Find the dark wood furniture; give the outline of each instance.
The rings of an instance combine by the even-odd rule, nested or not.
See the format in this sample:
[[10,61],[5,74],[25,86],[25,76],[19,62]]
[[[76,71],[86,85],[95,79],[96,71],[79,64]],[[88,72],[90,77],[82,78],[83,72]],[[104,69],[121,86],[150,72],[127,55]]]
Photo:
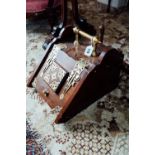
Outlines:
[[113,0],[108,0],[107,11],[109,14],[111,6],[111,1]]
[[[71,26],[67,26],[60,31],[59,35],[52,40],[46,49],[46,53],[42,60],[34,72],[29,79],[27,86],[29,87],[33,87],[32,83],[35,81],[35,85],[36,89],[39,94],[49,105],[52,108],[59,106],[61,110],[55,120],[55,123],[63,123],[67,121],[73,117],[82,110],[87,107],[95,101],[103,96],[108,93],[116,87],[119,81],[119,77],[120,71],[123,61],[123,57],[122,53],[116,50],[105,46],[99,41],[96,45],[96,50],[95,48],[96,56],[87,57],[83,54],[86,47],[89,41],[82,40],[83,45],[80,45],[78,55],[75,54],[75,48],[73,44],[74,37],[71,42],[67,36],[74,36],[73,27]],[[55,91],[52,90],[49,83],[48,83],[40,76],[40,72],[44,66],[47,62],[47,59],[52,50],[54,45],[58,44],[63,42],[68,47],[61,53],[60,51],[59,56],[56,57],[55,62],[69,74],[65,77],[59,88],[59,90]],[[62,92],[64,91],[68,76],[70,75],[73,69],[75,64],[81,57],[88,60],[90,64],[87,68],[85,68],[80,76],[80,80],[75,83],[75,85],[70,88],[65,95],[64,98],[61,98]],[[94,37],[81,31],[74,31],[81,35],[92,40]]]
[[[51,25],[51,35],[48,36],[50,37],[48,37],[43,45],[43,49],[46,49],[49,43],[54,37],[58,37],[59,34],[62,29],[65,28],[68,24],[71,25],[75,25],[77,26],[82,30],[92,35],[95,35],[96,34],[96,30],[95,29],[91,24],[87,23],[86,19],[85,19],[81,17],[80,17],[78,9],[78,1],[76,0],[71,0],[72,8],[72,21],[69,21],[68,18],[68,11],[67,2],[69,1],[65,0],[61,0],[61,19],[60,24],[57,25],[53,27],[52,26],[53,22]],[[49,19],[50,21],[50,18]],[[70,23],[71,22],[73,23]]]

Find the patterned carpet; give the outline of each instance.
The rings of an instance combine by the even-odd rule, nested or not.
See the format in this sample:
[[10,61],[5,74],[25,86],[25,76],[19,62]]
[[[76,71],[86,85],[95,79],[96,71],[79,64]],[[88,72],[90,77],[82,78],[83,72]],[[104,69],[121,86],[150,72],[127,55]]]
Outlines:
[[[26,143],[27,155],[128,155],[129,120],[129,116],[128,82],[129,78],[127,73],[121,71],[121,79],[118,87],[109,94],[100,99],[65,124],[54,124],[53,121],[57,114],[59,109],[51,109],[38,95],[33,89],[27,88],[27,104],[26,139]],[[124,10],[123,12],[113,12],[110,14],[105,13],[105,11],[101,11],[99,6],[94,0],[86,0],[84,1],[80,0],[79,3],[80,12],[87,19],[89,23],[93,24],[96,28],[104,22],[106,30],[105,32],[104,43],[107,45],[111,45],[116,48],[121,49],[125,55],[124,61],[128,62],[128,11]],[[27,20],[27,55],[26,53],[27,60],[27,78],[34,69],[36,65],[41,59],[44,54],[44,50],[42,49],[42,45],[50,29],[47,22],[47,19],[37,19]],[[87,5],[83,4],[87,3]]]

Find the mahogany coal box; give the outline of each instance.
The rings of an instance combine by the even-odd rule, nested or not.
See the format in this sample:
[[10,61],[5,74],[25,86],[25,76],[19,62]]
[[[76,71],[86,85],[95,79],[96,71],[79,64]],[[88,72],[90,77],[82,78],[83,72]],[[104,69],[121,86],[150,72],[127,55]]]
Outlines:
[[[112,48],[104,46],[97,38],[86,33],[77,28],[69,27],[61,30],[59,36],[53,39],[46,49],[46,53],[42,60],[34,72],[29,79],[27,85],[29,87],[35,87],[40,96],[46,101],[51,108],[59,107],[59,112],[55,120],[55,123],[63,123],[67,121],[73,117],[78,113],[90,105],[97,100],[117,87],[120,77],[120,72],[123,62],[123,56],[122,52]],[[74,42],[68,41],[70,35],[74,36]],[[83,38],[87,38],[86,42]]]

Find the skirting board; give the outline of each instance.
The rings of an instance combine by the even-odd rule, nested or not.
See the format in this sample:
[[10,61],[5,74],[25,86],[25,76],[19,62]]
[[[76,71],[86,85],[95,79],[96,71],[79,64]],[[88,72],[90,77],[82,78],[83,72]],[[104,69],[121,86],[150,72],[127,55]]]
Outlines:
[[[111,0],[111,7],[116,8],[120,8],[126,6],[128,2],[128,0]],[[108,5],[108,1],[110,0],[97,0],[98,2],[103,4]]]

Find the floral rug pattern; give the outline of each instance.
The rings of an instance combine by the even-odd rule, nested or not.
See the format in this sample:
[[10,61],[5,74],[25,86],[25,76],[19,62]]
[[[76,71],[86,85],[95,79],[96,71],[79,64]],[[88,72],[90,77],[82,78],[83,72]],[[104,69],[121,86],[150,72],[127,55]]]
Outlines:
[[[27,137],[26,143],[27,155],[128,155],[129,123],[129,104],[128,79],[129,81],[128,73],[122,71],[121,74],[119,86],[114,90],[91,105],[65,124],[54,124],[53,121],[59,110],[58,108],[52,109],[40,98],[33,88],[27,88],[27,120],[26,127]],[[104,42],[106,45],[110,45],[118,49],[121,49],[125,56],[124,60],[128,63],[128,12],[124,11],[120,13],[112,13],[108,14],[98,9],[98,5],[96,1],[90,0],[91,1],[86,0],[84,1],[80,0],[79,5],[80,11],[83,16],[87,18],[88,22],[92,24],[97,28],[100,24],[104,23],[106,28],[105,33]],[[50,28],[46,19],[32,19],[27,21],[27,55],[26,53],[27,61],[27,79],[43,56],[45,51],[42,49],[42,45],[46,38]],[[89,5],[84,6],[85,2]]]

